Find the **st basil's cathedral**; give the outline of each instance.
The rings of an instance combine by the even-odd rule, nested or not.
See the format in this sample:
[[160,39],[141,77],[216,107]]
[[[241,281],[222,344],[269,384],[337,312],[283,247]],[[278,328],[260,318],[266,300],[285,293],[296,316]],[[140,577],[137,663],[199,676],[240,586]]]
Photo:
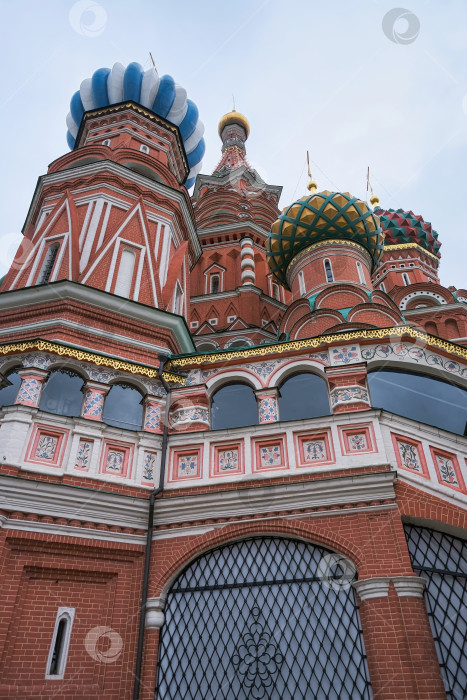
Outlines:
[[196,105],[172,76],[120,63],[96,70],[72,97],[67,122],[69,152],[54,161],[39,178],[24,223],[22,244],[0,287],[0,650],[0,698],[146,700],[458,699],[467,697],[467,290],[439,284],[440,242],[434,227],[410,209],[383,209],[376,194],[367,203],[347,192],[321,191],[311,176],[306,196],[279,205],[282,186],[266,183],[248,161],[246,146],[251,124],[235,109],[219,119],[221,150],[216,170],[203,175],[204,128]]

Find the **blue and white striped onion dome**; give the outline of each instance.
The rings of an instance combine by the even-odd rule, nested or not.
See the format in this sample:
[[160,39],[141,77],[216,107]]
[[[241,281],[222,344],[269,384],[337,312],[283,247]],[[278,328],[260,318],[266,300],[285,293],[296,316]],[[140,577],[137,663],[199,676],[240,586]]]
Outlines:
[[159,76],[153,67],[145,71],[139,63],[133,62],[126,67],[119,63],[115,63],[112,69],[102,68],[95,71],[91,78],[84,79],[79,90],[73,96],[70,103],[70,111],[67,117],[67,140],[70,150],[74,149],[77,135],[84,112],[122,102],[131,100],[150,110],[178,127],[185,149],[190,170],[184,186],[188,189],[194,185],[196,175],[200,172],[205,151],[204,126],[199,119],[198,107],[187,96],[186,90],[175,82],[170,75]]

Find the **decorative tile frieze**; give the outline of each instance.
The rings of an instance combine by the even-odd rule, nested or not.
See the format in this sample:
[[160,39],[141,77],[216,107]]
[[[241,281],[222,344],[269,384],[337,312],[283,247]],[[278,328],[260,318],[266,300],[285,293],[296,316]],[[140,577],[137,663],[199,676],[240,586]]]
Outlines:
[[391,433],[394,448],[398,467],[429,479],[428,470],[423,449],[421,442],[407,437]]
[[332,438],[329,430],[324,431],[295,434],[295,439],[297,466],[304,467],[308,467],[317,465],[330,464],[335,462],[334,451],[332,445]]
[[334,388],[330,393],[331,406],[333,410],[340,405],[358,403],[364,403],[370,405],[369,393],[366,389],[360,386],[348,386],[350,387],[338,388]]
[[26,452],[25,461],[31,463],[45,465],[53,467],[61,467],[63,460],[64,452],[69,432],[68,430],[54,428],[41,424],[34,424],[30,440]]
[[100,474],[111,475],[120,478],[131,478],[134,449],[134,445],[118,441],[105,440],[103,446],[101,458],[100,469]]
[[374,430],[372,424],[356,424],[358,425],[338,426],[339,437],[340,441],[341,449],[343,455],[349,455],[376,452]]
[[155,480],[155,476],[157,467],[157,454],[152,452],[147,452],[147,450],[144,454],[143,469],[142,479],[142,483],[145,484],[153,485]]
[[92,420],[101,421],[104,407],[105,397],[110,389],[109,385],[91,382],[86,382],[86,383],[83,389],[84,395],[81,417]]
[[79,441],[78,448],[75,460],[74,468],[82,472],[89,471],[91,460],[93,445],[93,441],[82,437]]
[[258,404],[259,424],[277,422],[279,419],[278,396],[278,388],[271,388],[273,389],[256,390],[255,393]]
[[244,472],[244,445],[243,440],[238,442],[217,444],[212,446],[211,455],[211,475],[216,477],[243,474]]
[[461,377],[467,377],[467,367],[461,362],[444,357],[412,343],[398,342],[384,343],[373,346],[367,346],[362,351],[362,356],[364,360],[369,361],[380,358],[406,362],[412,362],[422,366],[437,367]]
[[337,366],[357,363],[362,361],[362,357],[359,344],[346,345],[348,346],[332,347],[330,350],[330,361],[332,366]]
[[253,442],[253,472],[265,472],[288,469],[285,441],[284,436],[274,436],[274,438],[255,439]]
[[434,464],[439,483],[455,489],[465,491],[465,485],[462,476],[457,457],[454,453],[448,452],[435,447],[430,446],[430,451]]
[[21,377],[21,384],[16,399],[15,403],[30,406],[37,406],[39,402],[40,396],[45,380],[48,375],[47,371],[26,369],[24,370],[19,370],[18,373]]
[[161,410],[162,412],[161,400],[151,396],[147,396],[144,400],[144,412],[143,429],[148,432],[161,433],[163,428],[162,429]]
[[202,477],[202,463],[203,447],[201,444],[190,447],[172,448],[170,452],[170,464],[169,481],[176,482],[180,482],[185,480],[198,479]]

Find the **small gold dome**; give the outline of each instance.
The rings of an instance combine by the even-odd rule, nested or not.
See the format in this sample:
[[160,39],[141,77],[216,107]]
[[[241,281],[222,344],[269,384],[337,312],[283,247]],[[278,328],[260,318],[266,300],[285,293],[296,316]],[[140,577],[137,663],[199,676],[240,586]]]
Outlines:
[[237,124],[243,127],[246,133],[246,137],[248,138],[250,131],[250,126],[248,121],[246,117],[234,109],[232,111],[226,114],[221,118],[219,122],[218,129],[219,136],[221,136],[223,129],[228,125],[233,124]]

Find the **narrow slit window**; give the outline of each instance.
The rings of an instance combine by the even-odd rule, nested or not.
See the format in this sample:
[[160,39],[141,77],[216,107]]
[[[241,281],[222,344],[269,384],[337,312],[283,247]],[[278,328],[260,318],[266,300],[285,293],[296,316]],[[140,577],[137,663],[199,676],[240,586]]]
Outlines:
[[361,284],[366,284],[366,283],[363,270],[361,263],[357,261],[356,263],[359,280]]
[[380,289],[384,292],[386,292],[386,290],[384,282],[381,282],[380,287]]
[[280,292],[279,287],[276,283],[272,283],[273,298],[277,299],[275,300],[280,300]]
[[219,275],[217,274],[212,274],[210,278],[210,287],[211,293],[215,294],[219,292],[220,282]]
[[54,631],[48,657],[45,679],[62,679],[64,676],[68,653],[71,633],[75,610],[74,608],[59,608],[57,614]]
[[409,286],[410,285],[410,281],[409,277],[407,273],[403,273],[402,276],[404,283],[405,286]]
[[50,245],[47,251],[45,256],[40,274],[38,278],[38,284],[44,284],[48,282],[51,276],[53,269],[57,256],[59,248],[59,243],[55,243]]
[[124,249],[122,253],[115,288],[115,294],[123,297],[129,298],[133,280],[133,276],[136,258],[135,253],[129,249]]
[[334,281],[334,278],[331,263],[328,259],[324,259],[324,266],[326,277],[326,281],[330,283]]
[[302,270],[300,270],[298,274],[299,284],[300,295],[303,296],[305,295],[306,291],[304,278],[304,274]]

